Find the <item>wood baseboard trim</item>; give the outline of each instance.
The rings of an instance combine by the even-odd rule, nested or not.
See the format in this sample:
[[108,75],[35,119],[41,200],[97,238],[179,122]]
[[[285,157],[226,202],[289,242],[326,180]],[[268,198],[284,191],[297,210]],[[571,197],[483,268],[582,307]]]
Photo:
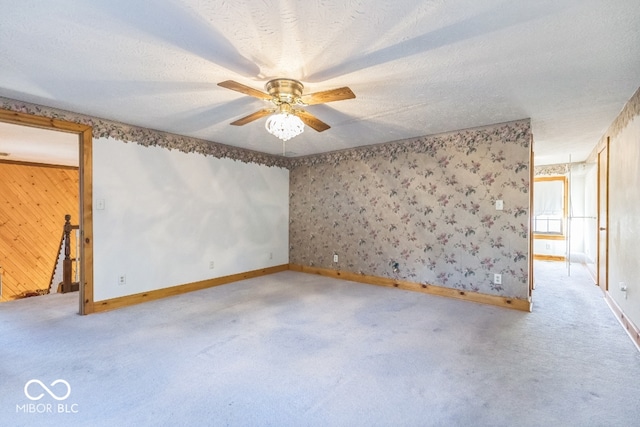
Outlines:
[[452,298],[524,311],[531,312],[532,308],[532,304],[530,301],[521,299],[496,296],[469,291],[432,285],[375,276],[369,276],[346,271],[335,270],[305,266],[294,264],[290,264],[289,269],[295,271],[312,274],[379,286],[392,287],[411,291],[415,291],[433,295]]
[[549,261],[566,261],[566,257],[565,256],[547,255],[538,255],[534,254],[534,260]]
[[583,263],[582,264],[588,273],[594,284],[597,286],[597,275],[596,277],[597,272],[596,272],[595,268],[592,268],[594,265],[595,264]]
[[116,298],[93,302],[93,313],[108,311],[155,300],[222,285],[238,281],[267,275],[288,270],[290,265],[284,264],[282,265],[240,273],[181,285],[174,286]]
[[631,339],[635,345],[640,352],[640,330],[626,315],[622,310],[618,304],[613,300],[608,292],[605,292],[604,295],[605,300],[612,311]]

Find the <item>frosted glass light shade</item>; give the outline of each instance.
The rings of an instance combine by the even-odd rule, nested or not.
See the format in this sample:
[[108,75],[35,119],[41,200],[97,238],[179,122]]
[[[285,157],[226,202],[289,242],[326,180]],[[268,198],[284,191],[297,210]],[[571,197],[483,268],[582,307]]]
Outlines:
[[284,113],[278,113],[270,116],[265,123],[265,127],[268,132],[284,141],[286,141],[300,134],[304,131],[304,124],[300,118],[294,114]]

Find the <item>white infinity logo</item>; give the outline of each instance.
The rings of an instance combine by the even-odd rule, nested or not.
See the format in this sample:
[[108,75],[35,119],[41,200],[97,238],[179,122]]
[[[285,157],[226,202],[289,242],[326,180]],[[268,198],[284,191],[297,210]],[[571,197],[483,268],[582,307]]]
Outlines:
[[67,391],[65,395],[61,397],[58,396],[54,393],[43,383],[39,380],[35,379],[32,379],[25,384],[24,389],[24,393],[27,398],[31,400],[40,400],[44,395],[44,393],[40,393],[39,395],[35,396],[31,396],[28,390],[29,386],[33,383],[37,383],[53,398],[57,400],[64,400],[68,398],[71,392],[71,388],[68,382],[62,379],[58,379],[50,384],[51,388],[60,383],[66,385]]

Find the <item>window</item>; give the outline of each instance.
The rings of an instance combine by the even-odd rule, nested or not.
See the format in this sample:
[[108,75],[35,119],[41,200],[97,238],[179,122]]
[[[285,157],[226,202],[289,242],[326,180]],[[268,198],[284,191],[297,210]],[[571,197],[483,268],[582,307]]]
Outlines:
[[534,183],[533,232],[543,236],[564,236],[565,232],[565,225],[567,206],[567,186],[566,177],[555,177],[535,178]]

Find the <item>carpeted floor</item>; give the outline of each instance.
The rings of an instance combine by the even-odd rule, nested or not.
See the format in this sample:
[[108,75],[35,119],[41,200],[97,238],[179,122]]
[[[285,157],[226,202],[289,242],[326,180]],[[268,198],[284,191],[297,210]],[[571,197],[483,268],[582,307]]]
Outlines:
[[[77,316],[77,294],[53,295],[0,304],[0,426],[82,425],[90,426],[486,426],[638,426],[640,353],[629,339],[582,268],[574,266],[569,279],[562,263],[540,262],[536,264],[536,287],[533,314],[387,288],[353,283],[288,271],[101,314]],[[40,400],[28,400],[24,386],[34,378],[52,391],[33,381],[26,389],[30,396],[44,395]],[[61,401],[68,390],[64,383],[51,384],[59,378],[69,383],[70,395]]]

